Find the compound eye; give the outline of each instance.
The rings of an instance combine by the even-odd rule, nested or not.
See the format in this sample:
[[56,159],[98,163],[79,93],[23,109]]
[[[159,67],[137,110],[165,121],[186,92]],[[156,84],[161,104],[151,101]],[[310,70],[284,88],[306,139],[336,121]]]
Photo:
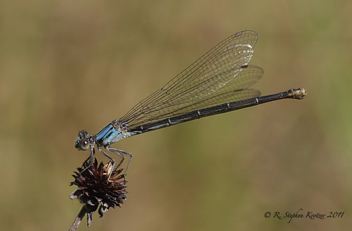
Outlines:
[[79,132],[78,137],[75,143],[75,148],[77,148],[77,149],[85,151],[86,150],[89,148],[89,136],[87,131],[83,130]]
[[79,145],[79,149],[85,151],[86,149],[87,151],[89,147],[89,143],[87,139],[82,139],[84,140],[81,140]]
[[76,149],[85,151],[86,150],[89,148],[89,142],[87,138],[83,138],[85,139],[77,139],[75,143],[75,147]]

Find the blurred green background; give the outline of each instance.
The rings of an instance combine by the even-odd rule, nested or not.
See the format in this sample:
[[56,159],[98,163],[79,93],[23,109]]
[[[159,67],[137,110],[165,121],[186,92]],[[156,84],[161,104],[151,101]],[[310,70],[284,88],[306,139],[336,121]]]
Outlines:
[[[115,1],[67,0],[8,1],[0,1],[0,141],[1,151],[0,230],[67,230],[81,208],[79,201],[71,201],[68,196],[76,187],[69,187],[73,172],[88,156],[88,152],[77,152],[73,146],[79,130],[85,129],[93,135],[110,122],[123,116],[131,107],[156,90],[215,45],[235,32],[249,29],[257,32],[259,37],[251,63],[262,67],[265,71],[264,78],[253,87],[261,90],[263,95],[282,91],[294,87],[305,87],[308,91],[308,97],[304,101],[286,100],[203,119],[120,141],[112,146],[135,154],[128,175],[128,198],[122,208],[110,209],[101,220],[96,213],[90,230],[346,230],[352,226],[351,164],[352,160],[351,90],[352,40],[352,2],[347,0],[285,1],[274,0],[262,1],[227,0]],[[295,212],[301,209],[316,213],[345,212],[343,218],[319,220],[304,219],[282,220],[264,217],[265,212]],[[87,230],[85,218],[78,230]],[[100,154],[95,155],[101,161],[108,161]]]

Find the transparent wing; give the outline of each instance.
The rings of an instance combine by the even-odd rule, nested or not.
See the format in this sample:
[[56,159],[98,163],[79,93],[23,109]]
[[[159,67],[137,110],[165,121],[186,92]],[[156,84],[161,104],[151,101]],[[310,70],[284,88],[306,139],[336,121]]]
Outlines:
[[164,86],[146,98],[136,105],[124,116],[120,120],[128,125],[129,129],[183,114],[204,108],[214,106],[219,104],[251,98],[259,96],[260,92],[256,90],[246,89],[261,78],[263,74],[263,70],[255,66],[247,66],[253,55],[253,49],[258,37],[256,33],[252,31],[241,31],[229,37],[210,50],[191,65],[171,80]]

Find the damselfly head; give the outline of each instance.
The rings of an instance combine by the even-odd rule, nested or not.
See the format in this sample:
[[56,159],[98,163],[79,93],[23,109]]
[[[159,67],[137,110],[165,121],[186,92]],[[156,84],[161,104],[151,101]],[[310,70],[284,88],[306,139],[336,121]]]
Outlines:
[[85,151],[86,150],[89,148],[89,136],[87,131],[83,130],[78,133],[78,137],[75,143],[75,147],[76,149]]

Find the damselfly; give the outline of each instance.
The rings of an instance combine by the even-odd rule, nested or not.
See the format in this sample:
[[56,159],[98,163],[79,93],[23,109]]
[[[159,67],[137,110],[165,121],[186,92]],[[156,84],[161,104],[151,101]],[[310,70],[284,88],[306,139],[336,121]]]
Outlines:
[[115,167],[115,161],[106,151],[113,152],[121,157],[120,166],[126,155],[130,157],[126,173],[133,156],[127,152],[110,147],[110,145],[122,139],[147,132],[167,127],[188,121],[257,105],[268,102],[284,99],[303,99],[308,94],[304,88],[291,89],[280,93],[264,96],[260,96],[260,91],[248,88],[261,78],[263,74],[263,68],[248,64],[253,56],[253,49],[258,37],[254,31],[242,31],[232,35],[217,45],[158,90],[137,104],[126,114],[118,120],[114,120],[95,135],[89,135],[87,131],[83,130],[79,132],[75,147],[80,150],[90,150],[90,163],[92,163],[96,146],[101,153],[110,159]]

